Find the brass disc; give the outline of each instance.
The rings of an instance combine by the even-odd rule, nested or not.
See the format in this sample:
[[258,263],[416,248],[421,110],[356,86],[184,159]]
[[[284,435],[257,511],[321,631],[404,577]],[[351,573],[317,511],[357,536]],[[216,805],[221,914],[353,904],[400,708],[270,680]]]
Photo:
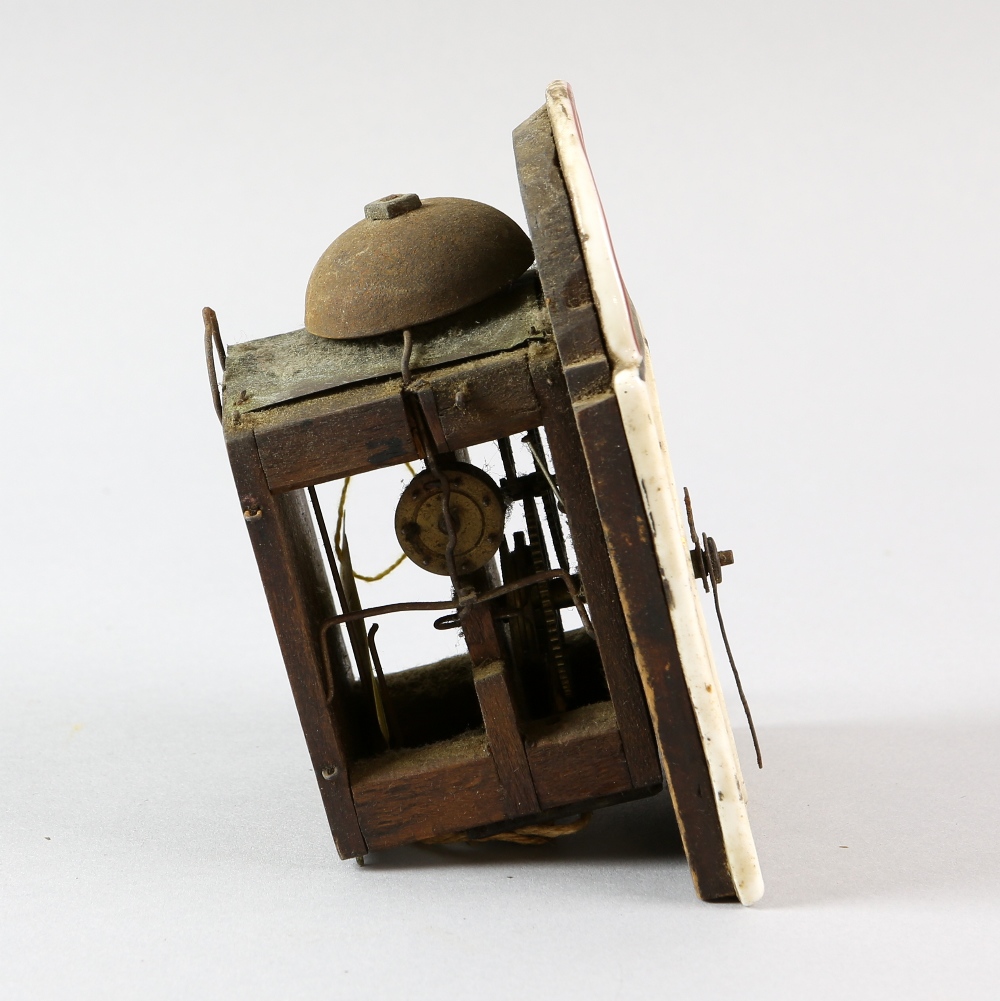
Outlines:
[[[455,567],[459,574],[468,574],[488,563],[500,546],[505,520],[505,511],[499,488],[485,472],[470,464],[460,463],[443,470],[450,488],[449,509],[456,537],[454,557]],[[428,469],[415,476],[402,493],[395,512],[395,531],[402,550],[417,565],[435,574],[449,575],[446,557],[448,538],[441,497],[442,486],[437,473]]]

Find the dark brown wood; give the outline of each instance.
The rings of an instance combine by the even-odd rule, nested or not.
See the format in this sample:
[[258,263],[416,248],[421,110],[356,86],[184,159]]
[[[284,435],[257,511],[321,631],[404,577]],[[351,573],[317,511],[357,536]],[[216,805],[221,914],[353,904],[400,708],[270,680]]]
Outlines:
[[570,204],[561,173],[545,107],[515,130],[514,145],[521,190],[541,281],[566,379],[618,590],[640,672],[646,684],[656,736],[696,889],[704,899],[733,898],[735,890],[728,868],[719,820],[697,724],[681,669],[666,596],[652,547],[645,511],[632,467],[618,405],[603,375],[600,356],[605,355],[599,320],[593,302]]
[[470,840],[485,839],[498,833],[536,825],[548,824],[586,813],[655,795],[662,791],[662,783],[643,789],[630,788],[626,791],[604,796],[575,801],[571,804],[544,810],[529,818],[521,818],[514,821],[506,820],[465,831]]
[[514,706],[507,670],[501,659],[473,667],[473,678],[483,718],[490,749],[504,794],[505,816],[512,818],[538,812],[539,806]]
[[253,422],[260,455],[270,488],[276,492],[318,483],[417,458],[418,454],[400,391],[400,380],[386,380],[361,386],[352,386],[331,394],[299,401],[249,415],[243,420]]
[[544,110],[518,131],[515,150],[556,350],[544,335],[516,348],[423,371],[409,388],[419,397],[437,449],[454,451],[545,424],[611,699],[524,727],[501,632],[487,604],[463,611],[462,622],[470,655],[468,666],[428,671],[444,689],[424,692],[416,675],[404,680],[429,704],[459,704],[456,719],[435,717],[422,731],[403,713],[411,743],[423,732],[436,743],[381,753],[360,722],[364,716],[339,630],[331,630],[332,672],[327,675],[318,642],[321,624],[336,613],[301,486],[414,459],[420,451],[412,424],[420,410],[407,411],[399,378],[382,378],[232,417],[226,428],[233,470],[297,706],[338,850],[342,856],[491,825],[523,823],[586,804],[647,793],[659,787],[665,770],[699,894],[711,900],[734,895],[700,737],[680,667],[665,595],[616,400],[611,392],[610,367]]
[[610,368],[607,358],[603,356],[584,360],[565,366],[564,375],[569,392],[573,399],[580,399],[589,397],[607,390],[610,384]]
[[[384,379],[242,415],[241,427],[253,430],[270,489],[276,493],[419,458],[419,449],[403,400],[400,379]],[[538,426],[542,417],[528,368],[526,348],[452,364],[423,374],[413,388],[426,400],[425,408],[438,414],[434,429],[439,449],[453,451]]]
[[[627,791],[634,786],[622,747],[615,713],[611,702],[602,702],[572,710],[549,722],[532,724],[526,737],[525,748],[533,777],[540,807],[545,810]],[[660,785],[661,779],[658,767],[655,779],[646,785]]]
[[503,645],[490,605],[485,603],[464,607],[461,612],[461,621],[465,641],[473,666],[504,659]]
[[360,762],[352,768],[351,777],[357,815],[369,846],[376,850],[465,830],[471,827],[497,822],[506,817],[503,793],[484,733],[472,731],[452,739],[416,749],[387,753],[375,759]]
[[705,899],[730,899],[735,891],[726,860],[719,819],[697,723],[683,674],[663,585],[653,552],[652,539],[636,481],[622,476],[620,456],[629,455],[617,400],[610,395],[583,404],[576,412],[588,462],[595,485],[601,520],[640,670],[646,682],[649,697],[655,709],[656,732],[680,828],[698,892]]
[[[336,846],[342,858],[362,855],[368,850],[352,802],[347,767],[349,752],[346,739],[350,732],[349,672],[341,643],[334,643],[334,676],[326,680],[319,642],[320,625],[334,613],[332,598],[303,491],[276,495],[269,491],[252,433],[227,431],[227,446],[240,499],[297,708]],[[332,694],[332,712],[327,707],[327,694]],[[340,726],[335,722],[334,714],[340,715]]]
[[537,393],[543,403],[546,438],[551,452],[591,618],[612,703],[620,723],[621,735],[630,774],[636,788],[662,781],[661,767],[629,635],[578,431],[561,371],[552,345],[537,345],[532,352],[531,369]]
[[441,424],[449,448],[456,450],[499,438],[517,434],[536,426],[541,422],[541,410],[529,371],[526,349],[518,349],[437,370],[429,381],[434,393]]
[[531,724],[527,745],[532,775],[539,788],[547,791],[536,813],[518,818],[507,817],[502,788],[484,731],[472,731],[424,747],[388,752],[352,766],[351,781],[359,820],[370,849],[382,850],[406,843],[455,833],[470,832],[470,836],[487,836],[497,830],[546,822],[575,809],[582,811],[654,793],[661,783],[638,789],[632,786],[622,751],[612,707],[606,702],[569,712],[561,721]]
[[[509,672],[505,662],[504,644],[489,604],[466,606],[461,612],[462,627],[473,670],[473,679],[491,752],[503,790],[506,816],[510,818],[536,812],[539,808],[524,748]],[[495,569],[490,565],[469,581],[483,587],[494,583]]]
[[446,452],[450,451],[438,414],[433,390],[428,386],[424,386],[414,391],[421,408],[425,424],[431,436],[435,450],[439,452]]
[[483,729],[482,718],[473,682],[471,665],[467,654],[460,654],[432,663],[392,672],[386,675],[386,687],[389,697],[396,707],[405,746],[413,747],[448,739],[468,730]]

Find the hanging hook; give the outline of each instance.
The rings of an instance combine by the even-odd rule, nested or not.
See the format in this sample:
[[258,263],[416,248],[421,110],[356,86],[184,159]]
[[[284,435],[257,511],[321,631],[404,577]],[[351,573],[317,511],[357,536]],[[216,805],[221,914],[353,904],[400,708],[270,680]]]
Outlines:
[[222,341],[216,313],[211,307],[206,307],[202,310],[205,331],[204,338],[205,354],[213,402],[219,421],[223,422],[223,410],[215,359],[217,353],[224,375],[226,366],[226,352]]

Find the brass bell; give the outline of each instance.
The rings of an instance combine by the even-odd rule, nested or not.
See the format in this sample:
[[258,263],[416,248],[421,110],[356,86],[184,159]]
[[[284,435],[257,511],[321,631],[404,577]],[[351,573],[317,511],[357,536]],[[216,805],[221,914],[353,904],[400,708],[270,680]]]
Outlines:
[[312,334],[327,338],[346,339],[378,335],[432,321],[482,301],[521,275],[535,260],[531,242],[520,226],[502,212],[481,202],[458,198],[434,198],[421,201],[416,194],[389,195],[365,206],[365,218],[340,235],[321,256],[310,277],[306,295],[305,328]]

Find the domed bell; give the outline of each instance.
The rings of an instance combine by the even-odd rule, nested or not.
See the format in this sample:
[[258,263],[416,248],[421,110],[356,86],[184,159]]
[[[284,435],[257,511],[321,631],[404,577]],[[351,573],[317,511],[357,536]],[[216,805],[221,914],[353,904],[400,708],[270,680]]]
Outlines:
[[434,198],[423,201],[414,194],[389,195],[365,207],[365,219],[344,232],[326,249],[312,272],[306,294],[305,328],[312,334],[327,338],[344,339],[373,336],[429,322],[484,300],[521,275],[535,259],[530,241],[518,224],[497,209],[479,202],[460,198]]

